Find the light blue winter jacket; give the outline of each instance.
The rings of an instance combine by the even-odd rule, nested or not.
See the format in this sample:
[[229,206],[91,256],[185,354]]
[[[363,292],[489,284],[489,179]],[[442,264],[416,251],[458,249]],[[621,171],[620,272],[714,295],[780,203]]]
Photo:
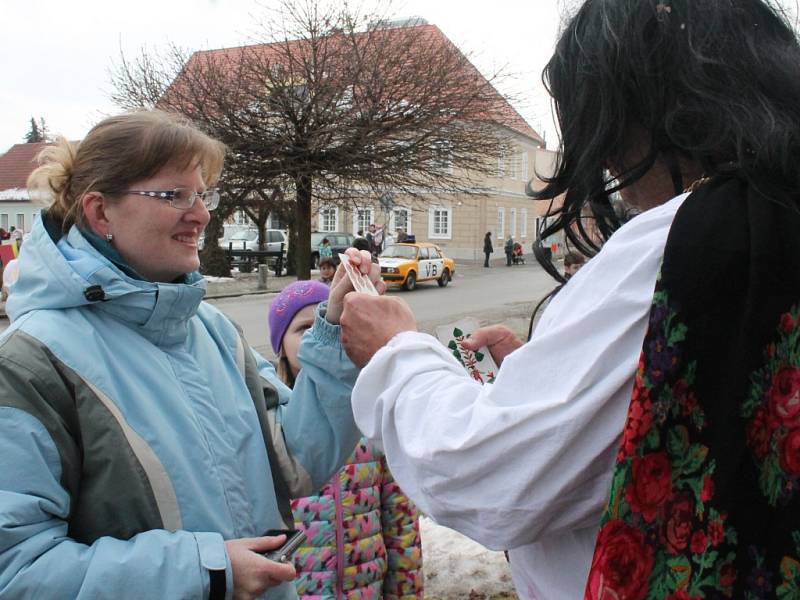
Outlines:
[[[236,327],[219,311],[202,301],[205,291],[203,279],[194,273],[187,284],[158,284],[130,278],[95,249],[75,227],[56,243],[40,218],[24,244],[20,259],[20,277],[6,306],[13,323],[0,339],[0,598],[209,598],[211,570],[225,570],[227,597],[232,597],[232,575],[223,540],[262,535],[267,529],[283,527],[276,486],[282,495],[308,495],[323,485],[345,460],[359,440],[348,400],[357,371],[340,346],[338,329],[319,316],[301,344],[302,373],[292,392],[278,380],[272,366],[246,346]],[[292,584],[270,590],[267,598],[295,598]]]

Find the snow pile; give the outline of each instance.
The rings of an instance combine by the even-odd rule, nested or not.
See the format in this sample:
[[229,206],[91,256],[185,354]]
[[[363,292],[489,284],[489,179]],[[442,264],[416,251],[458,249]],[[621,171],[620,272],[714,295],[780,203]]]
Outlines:
[[453,600],[463,598],[474,600],[485,598],[516,598],[509,566],[503,553],[491,551],[455,531],[437,524],[427,517],[420,517],[420,526],[423,551],[423,562],[425,578],[425,599]]
[[216,276],[204,275],[204,279],[208,282],[213,283],[232,283],[236,281],[235,278],[218,277]]

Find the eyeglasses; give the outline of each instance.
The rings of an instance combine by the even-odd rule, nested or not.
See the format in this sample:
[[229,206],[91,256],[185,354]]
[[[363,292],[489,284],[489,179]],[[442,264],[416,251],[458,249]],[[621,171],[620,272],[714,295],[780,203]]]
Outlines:
[[192,189],[188,188],[176,188],[172,190],[162,191],[150,191],[128,190],[123,193],[158,198],[167,201],[174,208],[184,210],[190,209],[198,198],[202,201],[205,207],[210,211],[216,209],[219,203],[220,197],[219,192],[215,189],[210,189],[200,193],[196,192]]

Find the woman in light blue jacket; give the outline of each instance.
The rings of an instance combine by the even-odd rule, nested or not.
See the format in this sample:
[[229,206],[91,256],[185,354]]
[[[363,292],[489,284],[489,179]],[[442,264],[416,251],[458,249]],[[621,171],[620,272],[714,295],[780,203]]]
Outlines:
[[[349,398],[356,370],[340,347],[338,322],[343,294],[352,289],[341,273],[334,282],[329,304],[321,306],[300,350],[303,372],[292,392],[278,380],[271,365],[248,347],[239,330],[222,313],[202,301],[206,289],[198,270],[197,241],[220,197],[211,187],[222,169],[223,146],[180,119],[155,111],[141,111],[104,119],[76,147],[62,141],[46,150],[28,187],[46,191],[55,199],[36,224],[20,255],[21,274],[6,307],[13,322],[0,341],[0,597],[27,598],[294,598],[292,565],[269,561],[260,554],[281,544],[282,538],[262,537],[266,530],[292,525],[289,497],[307,495],[324,484],[350,454],[359,436],[352,420]],[[351,262],[378,279],[367,256],[352,251]]]

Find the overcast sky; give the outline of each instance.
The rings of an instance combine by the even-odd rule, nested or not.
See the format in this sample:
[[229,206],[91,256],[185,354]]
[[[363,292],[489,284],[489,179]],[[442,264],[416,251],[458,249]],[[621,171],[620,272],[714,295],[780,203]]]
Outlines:
[[[192,50],[235,46],[246,43],[254,33],[255,16],[264,12],[254,0],[137,0],[125,3],[101,0],[0,0],[0,137],[0,154],[14,144],[23,142],[32,117],[45,119],[50,134],[60,133],[71,139],[80,139],[101,117],[118,111],[108,98],[110,88],[108,70],[121,54],[134,57],[143,47],[156,52],[170,41]],[[520,98],[514,105],[553,148],[557,141],[548,97],[540,82],[542,70],[553,50],[564,0],[478,0],[395,0],[392,11],[396,17],[420,16],[438,27],[464,51],[474,53],[474,64],[486,74],[504,66],[516,76],[500,90]],[[271,0],[262,0],[268,6]]]

